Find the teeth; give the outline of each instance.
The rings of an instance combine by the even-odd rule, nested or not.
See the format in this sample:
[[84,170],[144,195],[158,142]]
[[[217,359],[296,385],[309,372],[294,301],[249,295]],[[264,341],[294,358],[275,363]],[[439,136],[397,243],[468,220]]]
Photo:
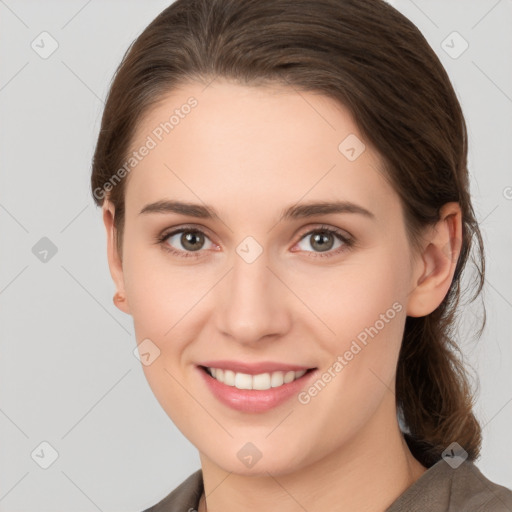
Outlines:
[[220,382],[230,386],[233,386],[239,389],[256,390],[267,390],[274,387],[278,387],[291,382],[303,376],[307,370],[285,372],[279,371],[254,375],[235,372],[227,370],[212,368],[207,368],[210,375]]

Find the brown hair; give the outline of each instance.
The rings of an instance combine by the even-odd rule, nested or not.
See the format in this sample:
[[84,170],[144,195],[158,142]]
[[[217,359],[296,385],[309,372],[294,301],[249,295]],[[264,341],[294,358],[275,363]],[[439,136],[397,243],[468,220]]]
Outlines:
[[[458,201],[462,211],[462,231],[461,250],[449,291],[438,308],[425,317],[407,317],[396,377],[396,405],[413,454],[427,466],[438,460],[443,450],[455,440],[468,452],[470,460],[478,458],[481,442],[481,428],[472,412],[473,398],[465,368],[459,356],[454,334],[461,293],[461,276],[475,241],[477,245],[475,299],[483,288],[485,264],[482,239],[470,200],[467,160],[467,135],[464,117],[447,73],[421,33],[406,17],[382,0],[177,0],[157,16],[129,48],[117,70],[108,95],[94,157],[91,182],[94,199],[99,206],[107,196],[114,206],[118,249],[122,256],[125,178],[115,183],[111,180],[126,160],[137,125],[153,106],[175,87],[193,80],[207,84],[218,76],[246,85],[281,84],[300,90],[318,92],[336,100],[349,109],[363,136],[380,154],[385,174],[402,200],[408,236],[414,249],[420,246],[422,229],[438,221],[440,208],[447,202]],[[481,328],[477,336],[481,335],[485,322],[485,308]]]

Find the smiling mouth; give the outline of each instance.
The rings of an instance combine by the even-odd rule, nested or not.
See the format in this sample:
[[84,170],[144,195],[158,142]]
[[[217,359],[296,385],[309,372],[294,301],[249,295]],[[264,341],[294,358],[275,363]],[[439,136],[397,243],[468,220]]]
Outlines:
[[317,368],[311,368],[306,370],[294,371],[277,371],[258,374],[253,375],[224,369],[201,366],[199,367],[208,374],[212,378],[223,384],[243,390],[268,390],[274,388],[278,388],[301,378],[305,375],[315,370]]

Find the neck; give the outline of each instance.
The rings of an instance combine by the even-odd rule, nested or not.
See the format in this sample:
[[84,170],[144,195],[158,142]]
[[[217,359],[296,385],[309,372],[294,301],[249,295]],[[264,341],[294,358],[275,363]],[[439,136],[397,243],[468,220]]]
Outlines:
[[298,470],[284,474],[272,474],[267,471],[267,476],[248,476],[224,471],[201,453],[201,458],[206,505],[203,498],[199,512],[210,511],[232,512],[242,510],[253,512],[263,510],[285,512],[296,512],[300,511],[317,512],[333,509],[333,503],[338,512],[360,511],[383,512],[411,485],[427,470],[412,455],[401,433],[394,414],[394,420],[387,428],[383,428],[382,418],[376,418],[352,439],[328,456]]

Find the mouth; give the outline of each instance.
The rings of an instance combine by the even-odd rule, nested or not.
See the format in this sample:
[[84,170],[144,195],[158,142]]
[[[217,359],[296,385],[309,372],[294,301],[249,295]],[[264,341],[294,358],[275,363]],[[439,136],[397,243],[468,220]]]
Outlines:
[[273,388],[278,388],[302,378],[306,373],[313,372],[316,368],[305,369],[297,371],[290,370],[288,371],[277,371],[254,374],[244,373],[226,369],[200,366],[201,369],[218,382],[242,390],[253,390],[264,391]]
[[245,373],[219,367],[198,365],[197,370],[210,393],[222,404],[232,409],[245,413],[263,413],[279,406],[290,402],[293,398],[297,398],[302,389],[309,385],[318,373],[317,368],[302,368],[277,370],[261,373]]

